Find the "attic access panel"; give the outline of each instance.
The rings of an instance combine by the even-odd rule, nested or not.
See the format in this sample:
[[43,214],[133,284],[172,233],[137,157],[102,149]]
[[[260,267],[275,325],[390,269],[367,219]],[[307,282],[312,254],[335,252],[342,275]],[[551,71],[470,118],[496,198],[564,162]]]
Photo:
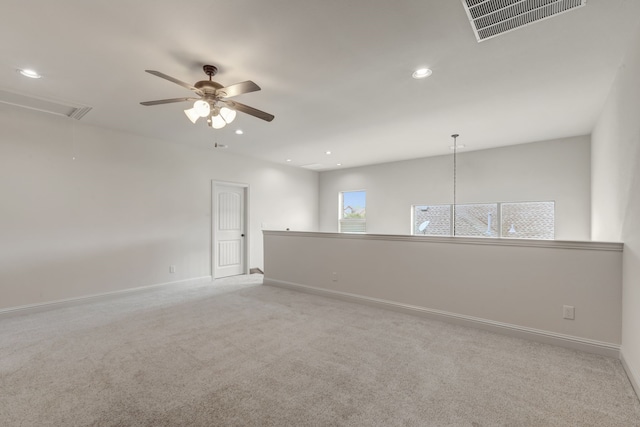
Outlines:
[[478,42],[483,41],[531,24],[575,9],[586,5],[586,0],[462,0],[462,2]]

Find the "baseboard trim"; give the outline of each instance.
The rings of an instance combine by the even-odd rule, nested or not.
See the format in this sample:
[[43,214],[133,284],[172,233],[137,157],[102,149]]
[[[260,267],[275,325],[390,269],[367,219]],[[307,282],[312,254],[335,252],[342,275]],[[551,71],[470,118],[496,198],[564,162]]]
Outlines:
[[475,328],[510,336],[587,352],[615,358],[620,358],[620,349],[619,345],[546,331],[469,316],[417,306],[409,305],[392,301],[338,291],[319,288],[265,277],[263,280],[263,284],[339,299],[344,301],[360,303],[380,308],[388,309],[404,313]]
[[622,365],[633,388],[635,392],[639,400],[640,398],[640,376],[627,361],[625,355],[624,348],[621,348],[620,353],[620,358]]
[[156,288],[177,285],[183,285],[204,283],[212,281],[212,276],[201,277],[149,285],[138,287],[103,293],[40,303],[0,309],[0,317],[6,317],[18,315],[31,314],[50,310],[60,308],[68,307],[91,301],[98,301],[129,294],[151,290]]

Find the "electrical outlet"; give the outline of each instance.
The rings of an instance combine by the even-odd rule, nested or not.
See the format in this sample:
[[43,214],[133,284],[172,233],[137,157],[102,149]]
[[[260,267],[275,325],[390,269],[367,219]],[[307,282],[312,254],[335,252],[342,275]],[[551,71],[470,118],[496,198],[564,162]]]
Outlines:
[[175,273],[176,269],[175,265],[170,265],[170,273]]
[[563,305],[563,317],[564,319],[573,320],[575,319],[575,310],[574,306]]
[[334,282],[337,282],[338,281],[338,277],[336,272],[332,272],[331,276],[331,280]]

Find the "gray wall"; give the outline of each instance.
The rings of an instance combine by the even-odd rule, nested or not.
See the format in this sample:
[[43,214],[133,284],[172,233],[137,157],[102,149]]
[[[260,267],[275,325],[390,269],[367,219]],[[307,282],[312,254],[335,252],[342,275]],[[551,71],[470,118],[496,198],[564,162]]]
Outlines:
[[[211,180],[250,184],[249,267],[263,267],[263,248],[261,226],[313,230],[317,229],[318,173],[235,156],[218,150],[191,147],[178,141],[172,143],[84,125],[75,120],[0,104],[0,309],[103,293],[144,286],[209,276],[211,272]],[[176,265],[176,273],[169,274],[169,265]]]
[[[479,151],[461,152],[457,157],[457,203],[531,201],[556,201],[556,240],[590,240],[591,227],[590,220],[590,136],[568,138]],[[453,155],[448,155],[325,172],[320,173],[320,231],[337,231],[338,205],[338,192],[363,189],[367,191],[367,232],[382,234],[411,234],[410,206],[424,204],[450,204],[453,199]]]
[[609,97],[592,135],[593,169],[592,201],[593,219],[593,238],[601,240],[621,240],[625,244],[623,260],[622,354],[637,391],[640,395],[640,119],[640,32],[631,44],[628,56],[621,67]]

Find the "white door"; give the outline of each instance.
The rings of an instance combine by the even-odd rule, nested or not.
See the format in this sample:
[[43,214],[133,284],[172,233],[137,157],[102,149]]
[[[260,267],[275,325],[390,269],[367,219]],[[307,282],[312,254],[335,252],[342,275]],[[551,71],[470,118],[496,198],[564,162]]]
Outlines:
[[245,201],[246,187],[220,184],[214,184],[213,217],[213,256],[214,278],[245,274]]

